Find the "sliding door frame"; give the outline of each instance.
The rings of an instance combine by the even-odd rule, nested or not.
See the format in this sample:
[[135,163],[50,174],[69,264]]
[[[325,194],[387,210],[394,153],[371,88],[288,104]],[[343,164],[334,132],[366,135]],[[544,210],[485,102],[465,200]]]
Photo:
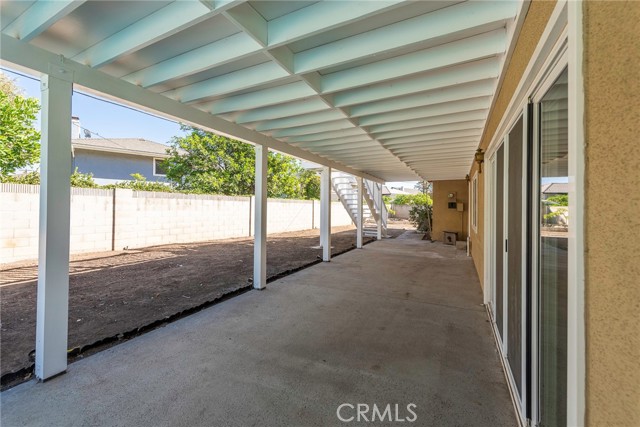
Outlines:
[[584,253],[583,229],[584,225],[584,96],[582,72],[583,47],[582,42],[582,1],[569,2],[565,0],[558,0],[550,19],[496,130],[486,150],[486,155],[489,160],[484,178],[485,198],[484,202],[485,218],[484,260],[485,300],[512,396],[521,425],[527,425],[528,418],[534,426],[539,421],[538,403],[538,315],[539,303],[534,296],[538,283],[537,225],[540,219],[535,199],[534,186],[540,182],[536,165],[540,162],[537,151],[528,140],[522,156],[528,156],[523,164],[526,177],[523,181],[523,210],[528,216],[524,230],[523,249],[529,258],[522,268],[523,290],[527,295],[528,324],[524,326],[523,345],[529,345],[529,354],[525,363],[523,388],[525,399],[520,399],[520,405],[515,405],[516,388],[507,372],[509,364],[504,364],[503,344],[497,339],[506,337],[506,329],[499,336],[495,323],[495,291],[495,264],[497,255],[495,238],[496,172],[497,150],[508,138],[508,132],[522,113],[525,122],[526,139],[539,141],[539,130],[537,126],[539,115],[538,107],[532,103],[535,94],[545,93],[553,81],[550,76],[568,67],[569,91],[569,199],[571,218],[569,230],[568,307],[567,331],[568,341],[567,423],[571,426],[584,424],[585,400]]

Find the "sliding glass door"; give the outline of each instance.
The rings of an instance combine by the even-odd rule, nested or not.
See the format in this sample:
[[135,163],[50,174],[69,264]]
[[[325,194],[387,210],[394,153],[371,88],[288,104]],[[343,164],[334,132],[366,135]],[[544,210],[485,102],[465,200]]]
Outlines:
[[525,161],[526,145],[524,116],[520,116],[513,125],[500,146],[491,158],[491,169],[492,193],[490,197],[491,202],[492,240],[493,244],[492,253],[493,262],[491,275],[493,284],[491,301],[493,318],[501,347],[505,365],[523,411],[526,403],[526,359],[525,306],[526,300],[523,270],[525,253],[523,249],[523,205],[526,201]]
[[488,278],[491,282],[490,302],[495,331],[511,389],[518,402],[521,418],[531,420],[535,426],[554,427],[567,427],[567,298],[570,213],[568,203],[569,186],[568,99],[567,70],[558,62],[541,81],[520,115],[514,119],[497,146],[490,155],[487,182],[489,190],[490,257]]
[[568,208],[568,102],[567,73],[566,68],[541,98],[537,106],[538,116],[538,168],[539,178],[537,195],[539,210],[537,229],[538,284],[537,288],[538,308],[538,398],[539,424],[546,427],[566,426],[567,356],[567,285],[569,213]]

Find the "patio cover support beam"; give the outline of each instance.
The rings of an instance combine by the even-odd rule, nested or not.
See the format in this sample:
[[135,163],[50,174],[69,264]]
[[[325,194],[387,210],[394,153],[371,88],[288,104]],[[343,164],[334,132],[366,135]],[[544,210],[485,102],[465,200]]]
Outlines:
[[72,72],[61,67],[51,65],[49,74],[42,76],[41,84],[42,96],[42,122],[40,207],[39,218],[39,246],[35,370],[36,377],[45,380],[66,371],[67,363],[69,276],[70,211],[71,135],[71,118]]
[[361,177],[356,177],[357,187],[357,230],[356,247],[360,250],[363,246],[363,181]]
[[264,146],[276,151],[340,170],[347,173],[377,182],[383,182],[381,178],[366,173],[341,163],[330,160],[243,127],[187,105],[121,80],[100,71],[61,57],[33,45],[22,42],[4,34],[0,34],[0,58],[27,72],[31,70],[47,74],[49,64],[58,64],[73,72],[73,83],[82,86],[82,90],[129,106],[167,118],[189,124],[202,129],[248,143]]
[[323,250],[323,262],[329,262],[331,258],[331,167],[323,167],[321,174],[321,201],[320,236],[320,244]]
[[382,229],[383,211],[384,213],[383,206],[383,184],[371,183],[376,186],[377,192],[376,190],[377,201],[376,201],[378,208],[379,212],[377,222],[377,240],[382,240]]
[[253,287],[256,289],[264,289],[266,286],[266,260],[267,216],[267,170],[268,148],[260,145],[255,145],[255,205],[254,228],[254,272]]

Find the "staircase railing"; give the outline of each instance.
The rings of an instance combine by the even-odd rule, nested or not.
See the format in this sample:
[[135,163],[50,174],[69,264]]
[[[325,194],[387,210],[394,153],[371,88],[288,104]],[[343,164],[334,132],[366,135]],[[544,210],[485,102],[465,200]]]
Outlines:
[[387,225],[388,219],[388,211],[386,206],[381,196],[381,188],[374,181],[364,180],[366,190],[372,200],[372,203],[374,208],[375,216],[380,216],[382,223],[382,227],[386,234]]

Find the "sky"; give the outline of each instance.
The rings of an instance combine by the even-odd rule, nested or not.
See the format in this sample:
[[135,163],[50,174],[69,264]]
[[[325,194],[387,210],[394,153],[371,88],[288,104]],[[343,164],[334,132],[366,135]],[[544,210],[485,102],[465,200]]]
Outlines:
[[[181,130],[178,123],[135,110],[103,100],[99,100],[75,90],[72,99],[72,115],[80,118],[81,128],[87,129],[105,138],[142,138],[156,142],[167,144],[172,137],[184,134]],[[16,85],[21,88],[26,96],[41,99],[40,84],[39,80],[19,75],[3,67],[3,72],[15,80]],[[38,119],[37,127],[41,126]]]
[[[120,105],[114,104],[110,101],[102,100],[89,95],[74,91],[72,102],[72,115],[79,118],[81,127],[103,138],[142,138],[159,143],[168,144],[174,136],[179,136],[185,134],[180,129],[179,123],[155,116]],[[18,73],[4,67],[0,70],[14,80],[16,85],[23,90],[25,96],[41,99],[40,83],[39,79]],[[418,181],[409,182],[390,182],[386,185],[395,188],[403,186],[413,188]],[[36,126],[39,130],[40,124],[39,117]]]

